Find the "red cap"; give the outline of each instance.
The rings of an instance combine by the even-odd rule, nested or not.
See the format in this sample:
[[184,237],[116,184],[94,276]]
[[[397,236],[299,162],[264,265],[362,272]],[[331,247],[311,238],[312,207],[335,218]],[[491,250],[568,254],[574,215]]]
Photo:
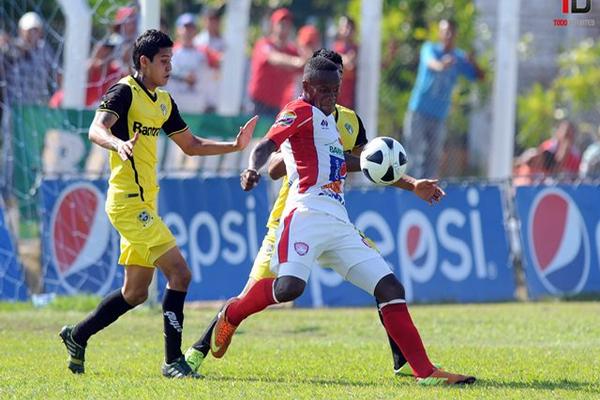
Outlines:
[[289,9],[285,8],[279,8],[273,12],[270,19],[271,19],[271,23],[274,24],[282,21],[286,19],[290,20],[291,21],[293,20],[293,16]]
[[318,30],[315,26],[311,25],[305,25],[299,29],[297,37],[297,42],[301,45],[317,44],[320,39],[320,34]]
[[117,11],[115,15],[114,23],[119,24],[123,23],[129,18],[135,15],[137,10],[133,7],[122,7],[117,10]]

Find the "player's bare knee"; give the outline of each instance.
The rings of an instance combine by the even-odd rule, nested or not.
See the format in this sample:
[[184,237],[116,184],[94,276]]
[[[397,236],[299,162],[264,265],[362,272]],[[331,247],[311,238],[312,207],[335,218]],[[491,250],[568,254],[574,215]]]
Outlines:
[[172,289],[182,291],[186,291],[191,281],[192,276],[190,271],[185,263],[180,264],[167,278],[169,286]]
[[394,274],[389,274],[382,278],[377,284],[374,291],[374,295],[378,302],[387,302],[392,300],[401,299],[405,299],[405,290],[403,286]]
[[125,287],[123,290],[123,296],[125,300],[128,304],[132,306],[136,306],[143,303],[147,300],[148,296],[148,288],[138,287]]
[[300,296],[303,292],[305,288],[306,284],[303,280],[296,277],[290,276],[284,276],[277,279],[274,286],[274,292],[276,300],[281,303],[290,301],[294,300]]

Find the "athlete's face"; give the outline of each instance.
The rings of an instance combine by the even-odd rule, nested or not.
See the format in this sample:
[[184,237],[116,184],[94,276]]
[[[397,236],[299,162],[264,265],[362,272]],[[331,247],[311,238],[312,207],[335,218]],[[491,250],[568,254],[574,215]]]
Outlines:
[[303,81],[304,97],[307,102],[320,109],[324,114],[329,115],[334,111],[340,88],[340,76],[339,71],[320,71],[314,78]]
[[144,74],[155,87],[164,86],[168,81],[172,67],[171,65],[172,53],[172,48],[169,47],[165,48],[161,48],[151,61],[143,55],[141,61]]

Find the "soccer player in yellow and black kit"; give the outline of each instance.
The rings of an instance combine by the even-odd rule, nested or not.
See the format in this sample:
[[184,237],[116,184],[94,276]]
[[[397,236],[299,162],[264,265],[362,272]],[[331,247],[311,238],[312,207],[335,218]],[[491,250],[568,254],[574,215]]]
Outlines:
[[167,35],[156,30],[148,30],[137,38],[133,50],[133,60],[136,72],[133,76],[127,76],[110,88],[104,96],[89,130],[89,137],[91,141],[111,151],[109,157],[111,172],[105,209],[112,224],[121,235],[119,264],[126,266],[123,287],[107,295],[92,313],[79,323],[63,327],[60,334],[70,356],[68,368],[74,373],[83,373],[85,349],[89,338],[115,321],[123,314],[146,300],[155,266],[162,271],[168,282],[163,301],[165,352],[162,374],[168,378],[199,377],[187,364],[181,350],[184,302],[191,274],[172,234],[157,213],[157,143],[161,128],[188,155],[215,155],[243,150],[251,139],[257,119],[253,118],[240,130],[234,142],[217,142],[194,136],[180,116],[176,104],[167,92],[159,88],[167,83],[170,74],[173,42]]
[[[238,298],[245,296],[255,283],[262,279],[275,277],[270,268],[270,262],[276,239],[276,232],[280,222],[280,218],[285,206],[289,191],[290,184],[285,173],[285,165],[280,157],[274,156],[269,165],[269,175],[276,180],[283,176],[282,185],[274,204],[267,223],[268,232],[264,238],[260,249],[255,259],[246,285]],[[358,156],[367,142],[366,133],[362,121],[355,111],[336,104],[334,112],[335,119],[344,151]],[[211,336],[217,320],[216,315],[199,340],[190,348],[186,351],[185,357],[191,367],[197,371],[210,349],[211,345]],[[413,372],[393,339],[388,336],[394,363],[395,374],[412,376]],[[439,201],[444,192],[435,188],[435,181],[424,180],[424,190],[417,195],[427,201]],[[343,65],[342,56],[331,50],[321,49],[314,52],[313,57],[320,56],[334,62],[343,73]],[[370,239],[364,238],[372,247],[377,248]],[[383,325],[382,315],[378,308],[380,320]]]

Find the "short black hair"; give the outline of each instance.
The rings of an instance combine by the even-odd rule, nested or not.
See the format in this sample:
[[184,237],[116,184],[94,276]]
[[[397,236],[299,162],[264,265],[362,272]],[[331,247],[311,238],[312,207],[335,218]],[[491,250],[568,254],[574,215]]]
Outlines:
[[311,57],[307,62],[304,69],[303,80],[309,81],[316,78],[317,74],[324,72],[339,72],[339,67],[333,62],[322,56],[318,56],[316,57]]
[[320,57],[318,56],[325,58],[334,63],[341,66],[343,70],[343,60],[340,54],[332,50],[324,48],[320,48],[313,53],[312,57]]
[[173,47],[173,43],[168,35],[155,29],[149,29],[140,35],[136,40],[134,44],[132,57],[133,57],[134,68],[139,71],[140,69],[140,58],[142,55],[147,57],[152,61],[155,55],[159,52],[161,48],[166,48]]

